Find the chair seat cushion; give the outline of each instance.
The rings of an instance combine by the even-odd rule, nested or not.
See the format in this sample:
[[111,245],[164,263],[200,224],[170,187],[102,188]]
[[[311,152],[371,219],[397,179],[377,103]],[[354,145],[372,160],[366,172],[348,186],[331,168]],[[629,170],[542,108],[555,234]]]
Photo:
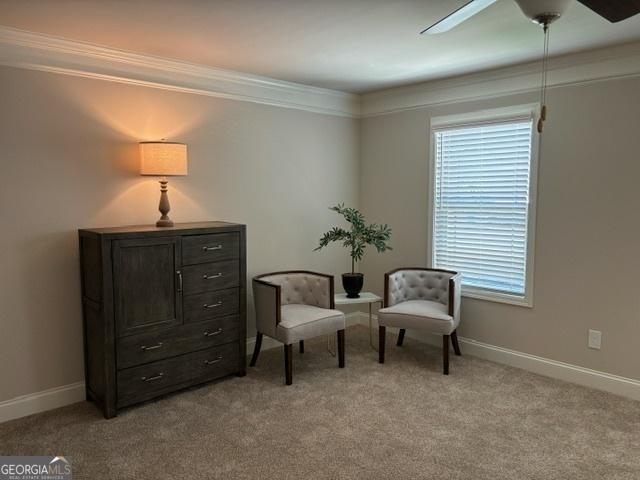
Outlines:
[[416,329],[429,331],[438,334],[447,335],[453,332],[457,327],[458,322],[453,317],[448,314],[448,307],[439,302],[423,300],[411,300],[396,304],[390,307],[379,309],[378,316],[379,325],[409,329]]
[[334,333],[345,328],[345,318],[344,313],[338,310],[328,309],[308,305],[298,304],[290,304],[281,306],[281,320],[276,329],[277,339],[286,344],[322,335]]

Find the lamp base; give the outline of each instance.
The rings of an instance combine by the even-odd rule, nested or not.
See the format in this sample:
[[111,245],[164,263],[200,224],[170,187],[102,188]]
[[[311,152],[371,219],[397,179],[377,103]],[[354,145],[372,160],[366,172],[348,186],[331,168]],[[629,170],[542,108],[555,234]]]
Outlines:
[[166,218],[162,218],[156,222],[156,226],[159,227],[172,227],[174,226],[174,222],[170,219],[168,217]]
[[170,210],[170,207],[167,190],[168,190],[167,186],[168,182],[166,178],[162,177],[159,182],[161,187],[161,195],[159,205],[159,210],[162,214],[160,219],[156,223],[156,227],[174,227],[174,222],[169,218],[168,214]]

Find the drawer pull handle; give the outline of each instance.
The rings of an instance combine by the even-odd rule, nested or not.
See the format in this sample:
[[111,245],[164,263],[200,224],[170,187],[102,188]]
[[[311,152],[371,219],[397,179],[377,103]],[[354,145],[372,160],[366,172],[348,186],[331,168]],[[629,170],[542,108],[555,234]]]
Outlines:
[[223,276],[223,273],[218,273],[214,275],[203,275],[203,279],[205,280],[209,280],[219,278]]
[[222,306],[222,302],[220,301],[214,304],[205,304],[204,303],[203,308],[208,309],[214,308]]
[[212,251],[219,250],[223,248],[222,245],[217,245],[213,246],[203,246],[202,249],[204,251]]
[[213,332],[206,331],[204,332],[204,336],[209,337],[218,335],[218,334],[222,333],[223,329],[221,328],[219,328],[219,329]]
[[217,363],[221,361],[222,360],[222,356],[218,356],[216,359],[212,360],[206,360],[204,361],[205,365],[212,365]]
[[158,342],[158,344],[150,347],[144,346],[140,347],[142,351],[146,351],[155,350],[160,348],[164,345],[163,344],[162,342]]
[[160,373],[154,376],[150,377],[141,377],[141,380],[148,382],[159,380],[163,378],[163,372],[160,372]]

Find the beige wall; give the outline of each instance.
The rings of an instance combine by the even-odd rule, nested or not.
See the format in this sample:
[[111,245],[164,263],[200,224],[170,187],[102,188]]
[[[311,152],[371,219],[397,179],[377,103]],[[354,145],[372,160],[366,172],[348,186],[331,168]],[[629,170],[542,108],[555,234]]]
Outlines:
[[[640,380],[640,199],[638,185],[640,178],[640,78],[636,78],[552,89],[548,96],[549,112],[541,147],[538,192],[534,304],[532,309],[471,299],[463,299],[461,335],[483,342]],[[427,201],[429,136],[428,132],[430,117],[536,102],[537,94],[523,94],[493,99],[432,107],[363,119],[361,127],[361,154],[360,205],[371,220],[389,223],[393,228],[393,252],[382,255],[367,255],[363,267],[369,285],[381,293],[383,272],[398,266],[425,265],[427,256]],[[587,332],[590,328],[602,331],[602,351],[587,349]]]
[[[532,94],[440,106],[357,120],[182,93],[3,67],[0,71],[0,144],[1,148],[0,215],[4,228],[0,240],[0,333],[0,401],[82,380],[81,322],[76,228],[83,227],[152,223],[157,217],[158,183],[137,175],[137,141],[164,138],[189,143],[190,176],[170,180],[173,219],[180,221],[223,219],[248,224],[248,276],[275,269],[306,267],[339,274],[348,268],[348,254],[339,247],[312,253],[319,236],[337,219],[326,207],[340,201],[361,206],[370,221],[387,222],[394,228],[393,251],[380,256],[369,250],[361,267],[367,277],[365,288],[382,292],[382,273],[396,266],[425,264],[427,248],[428,125],[430,117],[533,102],[538,98]],[[461,334],[480,341],[632,378],[640,378],[640,298],[637,281],[640,264],[640,203],[637,186],[640,173],[638,122],[640,78],[553,89],[549,94],[550,112],[541,150],[533,309],[465,298]],[[602,351],[586,349],[588,328],[603,331]],[[254,334],[252,313],[249,320],[249,336]]]
[[[276,269],[307,268],[338,274],[348,268],[348,254],[338,247],[321,252],[312,252],[320,235],[337,219],[327,207],[339,201],[358,203],[359,126],[356,120],[248,103],[11,68],[0,68],[0,144],[1,148],[0,209],[3,231],[0,237],[0,338],[0,401],[83,380],[83,372],[77,228],[85,227],[151,223],[156,221],[159,187],[155,180],[138,176],[137,141],[164,138],[189,144],[189,176],[170,179],[171,214],[175,221],[218,219],[248,224],[248,276]],[[249,336],[254,334],[252,314],[249,320]]]

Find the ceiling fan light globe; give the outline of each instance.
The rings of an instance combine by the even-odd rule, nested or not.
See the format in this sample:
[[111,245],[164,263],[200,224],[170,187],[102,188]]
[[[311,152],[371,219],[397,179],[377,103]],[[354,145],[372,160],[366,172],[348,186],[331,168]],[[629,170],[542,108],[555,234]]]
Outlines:
[[569,6],[572,0],[515,0],[518,5],[526,17],[530,19],[534,22],[543,25],[548,25],[562,16]]

